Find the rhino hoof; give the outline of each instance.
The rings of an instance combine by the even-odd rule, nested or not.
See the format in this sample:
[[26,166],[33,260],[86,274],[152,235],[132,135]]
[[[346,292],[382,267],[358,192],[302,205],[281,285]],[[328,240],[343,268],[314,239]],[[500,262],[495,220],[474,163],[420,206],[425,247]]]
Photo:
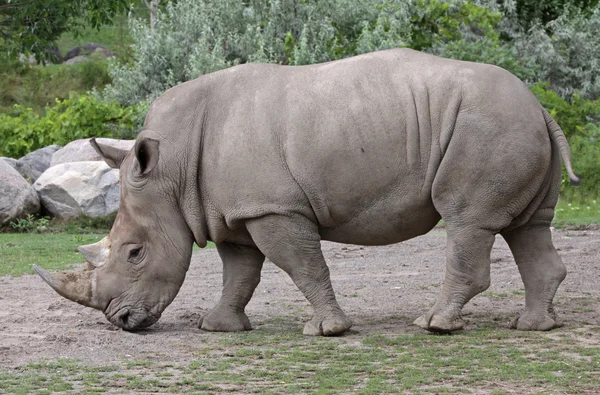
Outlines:
[[198,327],[203,330],[217,332],[236,332],[250,330],[252,329],[250,322],[245,313],[240,313],[220,314],[214,310],[207,315],[201,318]]
[[340,335],[346,331],[352,326],[352,322],[344,316],[338,317],[324,319],[323,321],[315,321],[314,319],[306,323],[303,332],[304,335],[309,336],[333,336]]
[[538,315],[531,313],[525,313],[522,315],[518,315],[511,321],[510,328],[519,330],[528,331],[548,331],[557,328],[561,327],[564,325],[561,321],[554,319],[548,315],[544,314],[542,315]]
[[441,315],[434,314],[429,318],[425,315],[418,317],[413,323],[423,329],[427,330],[431,332],[440,333],[448,333],[464,329],[465,324],[464,320],[460,316],[452,319],[447,318]]
[[311,321],[310,321],[305,324],[303,331],[303,334],[307,336],[321,336],[324,334],[323,333],[319,324],[319,326],[315,325],[316,324]]

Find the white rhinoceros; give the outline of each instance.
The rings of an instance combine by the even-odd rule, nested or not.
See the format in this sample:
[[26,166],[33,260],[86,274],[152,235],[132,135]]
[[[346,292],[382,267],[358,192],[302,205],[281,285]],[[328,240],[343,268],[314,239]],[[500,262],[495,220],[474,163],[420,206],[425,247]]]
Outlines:
[[552,243],[549,229],[561,184],[561,155],[571,180],[578,181],[571,168],[569,147],[562,131],[523,83],[506,71],[495,66],[445,59],[403,48],[371,53],[329,63],[296,67],[261,64],[247,64],[209,74],[170,89],[154,102],[131,152],[91,142],[111,167],[120,168],[121,199],[119,212],[110,234],[100,243],[79,248],[94,269],[52,274],[36,267],[37,272],[60,294],[77,302],[103,311],[110,322],[129,331],[153,325],[177,294],[189,266],[193,241],[202,246],[212,239],[223,261],[224,287],[221,301],[200,323],[202,329],[213,331],[237,331],[251,329],[244,310],[258,283],[265,256],[289,274],[314,308],[314,317],[304,326],[305,335],[337,335],[352,326],[336,300],[320,245],[321,240],[368,245],[396,243],[426,233],[443,218],[448,232],[446,277],[435,305],[414,323],[430,331],[450,332],[463,328],[462,306],[490,285],[490,252],[497,233],[506,239],[514,255],[525,286],[525,311],[512,322],[515,329],[546,330],[559,326],[551,301],[567,272]]

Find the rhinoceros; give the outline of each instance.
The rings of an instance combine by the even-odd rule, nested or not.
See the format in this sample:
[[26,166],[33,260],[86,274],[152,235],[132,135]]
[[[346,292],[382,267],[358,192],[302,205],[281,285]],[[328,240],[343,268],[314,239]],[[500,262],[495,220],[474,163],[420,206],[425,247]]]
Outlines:
[[557,124],[520,80],[500,67],[441,58],[407,49],[395,49],[309,66],[246,64],[212,73],[169,89],[152,104],[133,148],[128,152],[90,140],[109,165],[120,170],[120,209],[109,235],[97,244],[79,247],[89,267],[75,272],[51,273],[35,267],[43,279],[63,297],[102,311],[110,322],[128,331],[152,326],[177,295],[189,266],[194,241],[201,247],[213,241],[223,262],[223,288],[221,300],[200,322],[200,328],[209,331],[239,331],[252,329],[244,309],[258,284],[265,256],[287,273],[309,301],[315,314],[304,327],[305,335],[338,335],[353,325],[337,303],[320,245],[321,240],[366,245],[393,244],[424,234],[444,220],[447,231],[446,273],[440,294],[432,308],[414,322],[428,331],[449,332],[463,329],[462,306],[490,285],[490,252],[497,233],[505,238],[514,256],[525,287],[525,308],[510,325],[519,330],[549,330],[561,325],[551,302],[567,271],[552,243],[550,227],[561,184],[561,155],[569,177],[575,182],[567,140]]

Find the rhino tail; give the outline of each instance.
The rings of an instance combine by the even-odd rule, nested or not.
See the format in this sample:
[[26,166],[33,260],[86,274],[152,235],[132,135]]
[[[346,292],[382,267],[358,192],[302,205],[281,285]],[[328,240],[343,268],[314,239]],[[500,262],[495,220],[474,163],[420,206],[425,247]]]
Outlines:
[[566,138],[561,128],[551,116],[547,110],[543,109],[543,113],[547,128],[552,141],[559,147],[559,151],[565,166],[569,178],[572,185],[580,185],[580,177],[573,172],[571,161],[571,152]]

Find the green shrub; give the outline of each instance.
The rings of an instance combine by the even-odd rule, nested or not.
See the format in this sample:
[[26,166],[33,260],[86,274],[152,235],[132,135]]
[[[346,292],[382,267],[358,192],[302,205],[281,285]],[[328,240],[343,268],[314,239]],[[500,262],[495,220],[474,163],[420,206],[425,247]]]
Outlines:
[[476,62],[492,64],[503,68],[509,71],[525,82],[531,82],[536,80],[536,73],[539,68],[531,59],[527,58],[519,57],[515,48],[500,41],[485,37],[484,38],[473,40],[459,40],[441,44],[434,48],[431,52],[443,57]]
[[50,217],[37,217],[31,214],[24,218],[19,218],[13,221],[11,221],[9,225],[11,230],[16,233],[32,233],[34,232],[41,233],[48,229],[47,228],[50,221]]
[[91,94],[78,96],[73,94],[66,100],[57,100],[54,106],[46,107],[46,113],[43,117],[32,109],[17,105],[15,106],[16,116],[0,114],[0,140],[3,144],[0,148],[0,156],[5,156],[17,158],[29,152],[48,145],[55,144],[63,145],[77,139],[93,137],[133,138],[141,127],[142,120],[147,108],[146,103],[125,108],[114,102],[104,101]]
[[545,26],[539,25],[534,26],[529,33],[515,40],[514,45],[522,55],[532,58],[539,67],[538,81],[547,81],[551,89],[555,91],[563,98],[569,100],[575,92],[583,98],[593,100],[600,97],[600,34],[600,6],[598,6],[587,15],[580,11],[573,10],[562,15]]
[[413,9],[411,18],[412,32],[411,48],[419,50],[426,50],[441,44],[470,38],[474,36],[479,37],[487,37],[497,42],[499,35],[496,30],[501,21],[501,14],[470,2],[446,2],[438,0],[417,0]]
[[236,0],[182,0],[166,4],[165,12],[159,14],[157,27],[154,31],[143,21],[131,18],[131,31],[134,42],[135,60],[132,64],[111,63],[110,72],[114,82],[104,92],[105,97],[116,100],[124,105],[131,105],[143,100],[150,101],[174,85],[229,66],[250,61],[296,65],[317,63],[381,49],[406,46],[418,49],[428,49],[440,44],[476,36],[499,40],[495,29],[501,19],[501,14],[469,2],[446,3],[440,0],[418,0],[414,3],[397,0],[310,0],[302,1],[280,0],[254,0],[243,2]]
[[[570,102],[562,98],[555,92],[549,89],[549,84],[538,84],[530,88],[542,105],[546,108],[561,127],[568,139],[572,154],[572,161],[575,172],[582,176],[582,184],[576,188],[584,195],[590,193],[597,196],[600,194],[600,100],[592,101],[584,99],[577,94],[573,95]],[[574,188],[569,185],[568,178],[563,171],[563,189]]]

